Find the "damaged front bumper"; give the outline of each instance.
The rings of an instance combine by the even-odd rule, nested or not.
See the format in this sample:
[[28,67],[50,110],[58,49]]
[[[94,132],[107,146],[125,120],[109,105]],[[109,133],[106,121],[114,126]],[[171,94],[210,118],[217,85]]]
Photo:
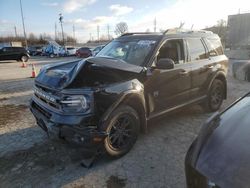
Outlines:
[[51,109],[46,108],[46,106],[41,103],[33,97],[30,102],[30,109],[36,119],[38,125],[51,137],[57,137],[62,138],[72,143],[81,145],[90,146],[95,145],[103,141],[107,137],[107,133],[99,130],[94,119],[93,115],[65,115],[53,112]]

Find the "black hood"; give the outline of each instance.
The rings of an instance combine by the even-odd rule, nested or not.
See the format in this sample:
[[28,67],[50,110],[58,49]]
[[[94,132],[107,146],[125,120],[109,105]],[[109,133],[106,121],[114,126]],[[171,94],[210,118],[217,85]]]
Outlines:
[[143,67],[138,66],[127,63],[121,60],[107,57],[94,57],[90,58],[80,61],[76,61],[65,63],[61,63],[59,64],[46,66],[42,68],[39,74],[36,79],[36,83],[52,88],[58,89],[62,89],[72,87],[84,87],[95,86],[100,84],[104,84],[118,82],[125,79],[132,77],[137,74],[141,73],[143,71]]

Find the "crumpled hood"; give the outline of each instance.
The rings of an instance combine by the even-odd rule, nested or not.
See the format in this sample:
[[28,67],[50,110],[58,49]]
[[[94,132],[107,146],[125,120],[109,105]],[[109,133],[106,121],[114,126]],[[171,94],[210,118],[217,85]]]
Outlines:
[[94,57],[90,58],[80,61],[76,61],[65,63],[61,63],[54,65],[49,65],[42,68],[40,72],[35,81],[37,83],[50,88],[58,89],[62,89],[70,87],[78,87],[91,86],[98,85],[98,82],[102,84],[115,82],[123,80],[132,75],[138,74],[143,71],[143,67],[138,66],[129,64],[120,60],[106,57]]
[[143,67],[130,64],[127,63],[118,59],[111,58],[105,57],[95,57],[87,59],[88,62],[93,63],[100,66],[104,66],[107,67],[124,71],[132,72],[136,73],[140,73],[143,69]]

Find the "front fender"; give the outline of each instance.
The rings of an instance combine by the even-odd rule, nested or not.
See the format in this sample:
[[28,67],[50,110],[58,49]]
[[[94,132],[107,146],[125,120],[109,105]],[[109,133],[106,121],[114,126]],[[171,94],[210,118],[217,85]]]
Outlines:
[[[137,112],[140,117],[141,123],[143,130],[146,130],[146,109],[144,93],[144,87],[142,83],[136,79],[135,79],[124,82],[115,84],[107,87],[101,92],[99,93],[102,93],[102,97],[106,98],[107,101],[104,102],[109,103],[111,103],[106,109],[104,113],[101,116],[100,121],[100,125],[107,121],[107,120],[110,115],[119,105],[124,104],[128,105],[134,108]],[[108,101],[111,97],[113,101]]]

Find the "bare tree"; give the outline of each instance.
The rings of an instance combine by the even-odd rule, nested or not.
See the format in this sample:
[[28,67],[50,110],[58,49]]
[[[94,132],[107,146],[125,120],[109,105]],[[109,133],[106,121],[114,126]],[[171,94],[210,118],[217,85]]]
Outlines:
[[116,23],[115,32],[117,35],[121,35],[127,32],[128,32],[128,26],[126,22],[121,22],[117,24]]

